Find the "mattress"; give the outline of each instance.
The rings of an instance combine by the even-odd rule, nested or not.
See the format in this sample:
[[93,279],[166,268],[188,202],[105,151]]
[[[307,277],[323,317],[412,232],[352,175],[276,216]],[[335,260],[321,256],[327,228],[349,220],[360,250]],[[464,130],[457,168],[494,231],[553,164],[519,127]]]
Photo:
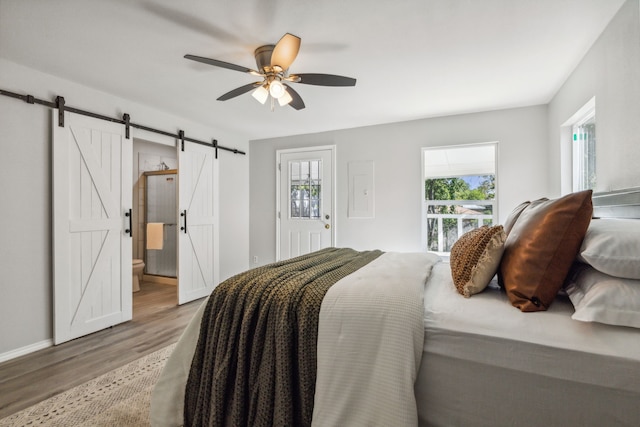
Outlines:
[[493,283],[482,293],[466,298],[457,293],[451,279],[449,263],[440,263],[435,266],[425,288],[424,303],[424,322],[425,332],[424,349],[415,390],[420,426],[565,426],[640,425],[640,330],[629,328],[582,322],[571,319],[573,308],[567,297],[559,296],[547,312],[524,313],[511,306],[506,295]]

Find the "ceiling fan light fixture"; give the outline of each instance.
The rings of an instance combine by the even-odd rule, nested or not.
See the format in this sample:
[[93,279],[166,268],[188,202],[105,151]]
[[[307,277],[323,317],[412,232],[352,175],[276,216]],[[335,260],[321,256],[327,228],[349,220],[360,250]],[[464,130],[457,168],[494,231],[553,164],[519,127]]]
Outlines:
[[269,88],[269,94],[274,98],[279,99],[286,91],[284,86],[280,81],[276,80],[275,80],[270,83]]
[[252,95],[256,100],[262,104],[266,104],[265,103],[269,95],[269,91],[263,86],[259,86],[255,91],[253,91]]
[[289,93],[285,90],[282,96],[278,98],[278,101],[280,106],[284,106],[290,103],[293,99]]

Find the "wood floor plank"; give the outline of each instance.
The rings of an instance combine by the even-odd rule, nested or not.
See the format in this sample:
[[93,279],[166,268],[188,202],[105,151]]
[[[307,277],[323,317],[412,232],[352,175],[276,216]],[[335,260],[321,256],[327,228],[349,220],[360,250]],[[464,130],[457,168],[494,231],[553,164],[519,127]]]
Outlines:
[[144,282],[141,286],[141,291],[134,293],[133,306],[133,320],[63,344],[38,351],[0,364],[0,419],[59,393],[67,390],[177,341],[182,332],[203,300],[199,300],[177,307],[177,288],[173,285],[159,284]]

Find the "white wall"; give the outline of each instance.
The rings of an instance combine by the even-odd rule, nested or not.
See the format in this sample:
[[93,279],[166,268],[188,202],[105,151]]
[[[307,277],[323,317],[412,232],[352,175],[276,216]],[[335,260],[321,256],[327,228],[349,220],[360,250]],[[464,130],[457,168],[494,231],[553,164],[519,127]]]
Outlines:
[[[260,265],[275,260],[275,153],[277,149],[333,144],[337,146],[337,245],[358,248],[379,248],[387,250],[421,251],[420,164],[420,147],[495,141],[499,141],[498,181],[499,217],[502,222],[513,207],[524,200],[543,196],[556,197],[571,191],[571,146],[568,136],[562,137],[561,126],[592,97],[596,96],[597,146],[597,192],[640,186],[640,173],[636,164],[640,154],[640,0],[627,0],[548,105],[535,107],[421,120],[362,128],[255,141],[251,141],[250,256],[258,256]],[[347,219],[347,162],[369,159],[375,163],[376,218],[372,219]]]
[[[46,107],[28,104],[20,100],[0,96],[0,199],[0,357],[14,355],[48,345],[52,335],[51,170],[50,110]],[[221,145],[248,151],[248,142],[196,123],[120,98],[85,87],[0,59],[1,89],[53,101],[56,95],[64,96],[68,105],[112,117],[122,117],[123,112],[129,113],[133,122],[175,133],[180,129],[186,130],[187,136],[207,141],[216,138]],[[249,157],[220,151],[220,279],[224,279],[248,267],[248,191]],[[148,132],[132,129],[132,137],[172,145],[176,142],[171,138]]]
[[[208,140],[215,137],[224,145],[250,151],[249,157],[222,152],[220,166],[221,280],[247,268],[249,257],[258,256],[261,264],[275,260],[275,150],[283,148],[336,144],[337,148],[337,246],[406,251],[421,251],[421,190],[420,151],[421,147],[493,141],[499,141],[498,185],[499,215],[501,222],[513,207],[523,200],[543,196],[553,197],[568,191],[566,173],[570,168],[568,145],[561,143],[560,126],[591,97],[596,95],[598,154],[598,190],[602,191],[640,185],[640,175],[635,164],[640,155],[640,0],[628,0],[548,106],[543,106],[428,119],[362,128],[247,142],[195,123],[0,59],[1,88],[50,100],[61,94],[69,105],[116,117],[129,112],[132,121],[174,132],[183,128],[193,137]],[[46,345],[52,334],[51,209],[50,122],[49,109],[0,96],[0,216],[0,354]],[[358,160],[370,160],[375,163],[376,209],[374,219],[347,219],[347,163]],[[172,145],[173,139],[135,129],[134,137]]]
[[640,186],[640,175],[636,161],[640,155],[640,0],[628,0],[622,7],[549,104],[549,127],[551,184],[555,193],[567,193],[571,191],[571,146],[570,135],[561,136],[561,126],[591,98],[595,96],[596,110],[596,191],[605,191]]
[[[337,246],[360,249],[377,248],[389,251],[421,251],[421,196],[422,192],[421,147],[498,141],[498,215],[502,221],[514,206],[527,199],[550,195],[548,177],[547,106],[531,107],[419,120],[414,121],[265,140],[251,141],[250,178],[250,255],[258,257],[261,265],[275,260],[275,231],[276,193],[275,152],[279,149],[323,145],[336,145],[337,169],[336,222]],[[347,214],[347,166],[350,161],[373,161],[375,166],[375,219],[348,219]]]

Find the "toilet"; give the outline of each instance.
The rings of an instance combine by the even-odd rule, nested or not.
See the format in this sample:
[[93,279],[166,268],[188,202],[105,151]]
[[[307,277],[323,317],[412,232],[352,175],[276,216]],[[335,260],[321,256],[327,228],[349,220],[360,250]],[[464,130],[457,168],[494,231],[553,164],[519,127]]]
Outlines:
[[143,272],[145,265],[143,260],[137,259],[133,259],[132,268],[133,279],[132,282],[132,289],[134,293],[140,291],[140,282],[142,279]]

